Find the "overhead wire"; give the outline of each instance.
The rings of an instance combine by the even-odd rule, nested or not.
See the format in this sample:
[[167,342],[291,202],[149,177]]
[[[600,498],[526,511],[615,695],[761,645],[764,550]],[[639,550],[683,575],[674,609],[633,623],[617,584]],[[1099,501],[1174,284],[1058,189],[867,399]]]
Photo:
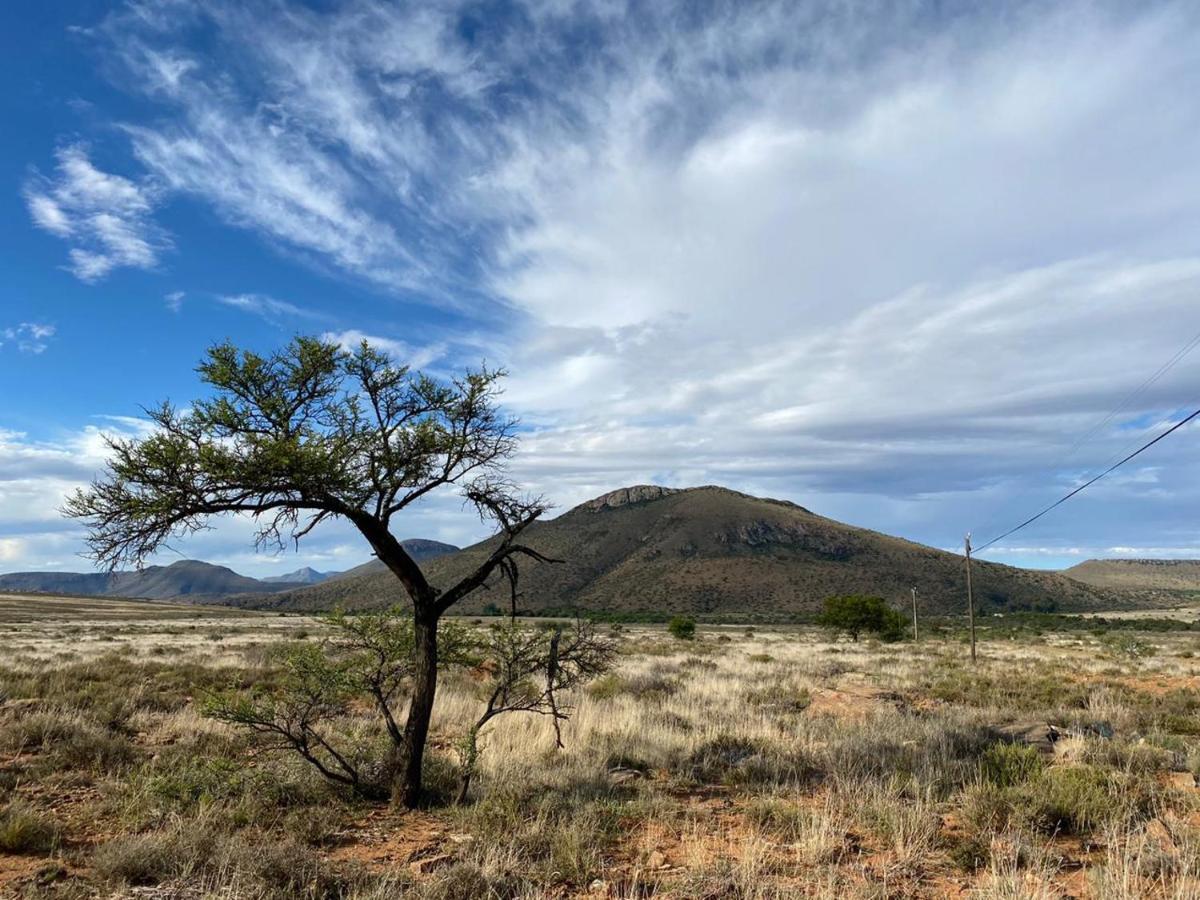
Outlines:
[[1081,484],[1054,502],[1019,524],[977,548],[973,548],[974,553],[979,553],[1003,539],[1023,529],[1136,457],[1190,422],[1200,417],[1200,407],[1149,441],[1099,473]]

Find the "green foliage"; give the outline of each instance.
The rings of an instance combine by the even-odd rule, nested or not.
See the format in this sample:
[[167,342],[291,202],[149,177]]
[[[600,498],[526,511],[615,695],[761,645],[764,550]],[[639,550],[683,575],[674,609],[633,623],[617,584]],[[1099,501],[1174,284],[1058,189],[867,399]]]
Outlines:
[[1154,645],[1132,634],[1122,633],[1105,635],[1102,642],[1109,648],[1113,655],[1132,660],[1142,659],[1154,656],[1157,652]]
[[1037,826],[1050,833],[1087,833],[1098,827],[1115,813],[1114,782],[1109,772],[1090,765],[1049,768],[1024,794],[1032,808]]
[[696,620],[690,616],[676,615],[668,622],[667,629],[672,636],[679,640],[690,640],[694,639],[696,630]]
[[[204,715],[246,728],[263,737],[277,750],[281,745],[296,752],[326,777],[366,797],[384,796],[392,774],[387,759],[360,760],[336,725],[359,703],[375,710],[394,747],[400,747],[404,735],[395,715],[415,673],[415,628],[407,610],[398,607],[352,616],[338,610],[324,619],[338,634],[322,644],[306,641],[283,645],[274,653],[281,672],[277,683],[264,689],[234,690],[210,694],[201,707]],[[439,665],[447,666],[468,664],[477,658],[469,629],[451,621],[439,628]]]
[[59,839],[58,829],[51,820],[21,803],[13,802],[0,809],[0,851],[7,853],[47,853],[54,849]]
[[1045,767],[1045,762],[1036,747],[1012,743],[996,743],[986,749],[980,759],[981,776],[989,783],[998,787],[1009,787],[1022,784],[1040,775]]
[[905,622],[901,614],[890,607],[884,599],[876,596],[848,595],[831,597],[826,600],[822,612],[816,621],[819,625],[837,633],[846,633],[856,642],[863,633],[873,634],[885,641],[897,641],[903,639]]

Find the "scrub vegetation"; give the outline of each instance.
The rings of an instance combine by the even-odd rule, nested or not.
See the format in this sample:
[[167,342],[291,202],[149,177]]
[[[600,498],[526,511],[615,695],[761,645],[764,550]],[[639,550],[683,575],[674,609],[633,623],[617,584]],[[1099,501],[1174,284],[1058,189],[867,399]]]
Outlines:
[[[1200,890],[1200,679],[1191,631],[987,629],[976,667],[968,664],[960,634],[947,630],[920,643],[834,638],[826,629],[702,626],[685,642],[658,626],[590,626],[584,634],[598,652],[552,699],[563,716],[550,715],[541,681],[554,628],[459,619],[447,623],[475,655],[463,665],[446,661],[425,764],[426,800],[411,811],[323,775],[293,747],[243,726],[229,704],[294,700],[297,671],[333,678],[337,704],[322,708],[321,732],[362,778],[380,771],[394,746],[352,640],[407,639],[384,618],[345,621],[145,607],[144,618],[106,617],[107,601],[71,601],[71,616],[47,616],[49,600],[33,599],[0,627],[6,649],[0,686],[0,897],[466,898],[471,897],[1194,897]],[[321,661],[337,641],[347,653],[332,675]],[[390,701],[403,712],[403,674]],[[563,651],[576,626],[561,622]],[[524,675],[513,660],[534,660]]]

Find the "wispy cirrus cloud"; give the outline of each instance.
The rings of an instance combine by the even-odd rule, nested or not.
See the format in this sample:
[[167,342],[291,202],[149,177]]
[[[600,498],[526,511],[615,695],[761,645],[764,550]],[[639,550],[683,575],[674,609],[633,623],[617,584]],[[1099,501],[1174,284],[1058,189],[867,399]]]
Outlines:
[[219,304],[273,321],[286,317],[293,317],[305,319],[322,319],[324,315],[313,310],[304,308],[290,302],[278,299],[265,294],[255,293],[244,293],[232,295],[216,295],[215,300]]
[[60,149],[57,154],[57,166],[54,176],[35,175],[25,185],[24,194],[29,213],[37,227],[70,243],[68,268],[80,281],[91,282],[101,280],[116,268],[127,267],[149,270],[157,265],[161,253],[172,245],[168,235],[152,219],[159,192],[146,181],[136,181],[100,170],[91,162],[86,145],[74,144]]
[[26,322],[0,329],[0,349],[6,345],[13,345],[21,352],[35,355],[43,353],[49,346],[49,342],[56,334],[56,326],[50,324],[30,322]]
[[[1200,91],[1200,18],[1193,4],[1021,3],[945,16],[935,4],[806,3],[509,4],[498,14],[467,3],[290,5],[143,0],[95,30],[155,115],[120,124],[153,183],[196,199],[267,244],[334,274],[383,286],[384,303],[457,304],[461,327],[430,362],[495,360],[514,372],[505,401],[527,423],[520,475],[566,505],[628,481],[716,482],[793,499],[843,518],[945,545],[969,527],[990,532],[1037,507],[1192,397],[1200,353],[1188,358],[1071,458],[1069,447],[1200,328],[1196,315],[1200,136],[1194,99]],[[1124,547],[1135,531],[1162,548],[1200,543],[1183,509],[1200,477],[1186,450],[1164,444],[1154,452],[1164,471],[1098,485],[1060,543],[1022,534],[1021,546]],[[401,359],[422,359],[426,329],[387,331],[388,312],[358,330],[331,318],[329,334],[347,344],[369,334]],[[70,235],[69,219],[44,202],[34,215],[46,231]],[[239,309],[282,318],[294,312],[245,299]]]

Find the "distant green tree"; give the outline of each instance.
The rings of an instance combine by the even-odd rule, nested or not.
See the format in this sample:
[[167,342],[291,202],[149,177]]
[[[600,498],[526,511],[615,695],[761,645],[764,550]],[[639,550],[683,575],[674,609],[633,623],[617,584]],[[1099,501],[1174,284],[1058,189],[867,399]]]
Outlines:
[[831,597],[826,600],[822,612],[817,619],[818,624],[835,632],[848,634],[856,642],[863,633],[875,634],[884,641],[896,641],[902,639],[904,632],[904,620],[900,613],[890,607],[884,599],[876,596],[847,595]]
[[670,620],[667,627],[670,634],[680,640],[690,640],[694,639],[696,628],[696,622],[694,618],[687,616],[677,615]]

